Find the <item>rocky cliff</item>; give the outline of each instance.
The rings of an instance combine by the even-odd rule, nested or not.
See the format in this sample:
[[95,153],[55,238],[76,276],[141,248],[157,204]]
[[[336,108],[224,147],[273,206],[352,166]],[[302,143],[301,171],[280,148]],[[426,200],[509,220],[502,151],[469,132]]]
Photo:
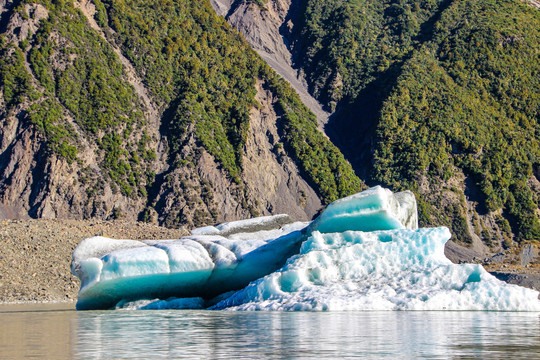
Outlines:
[[[456,1],[418,2],[384,2],[270,0],[266,1],[228,0],[161,2],[134,1],[129,4],[105,0],[53,2],[0,0],[0,216],[6,218],[29,217],[60,218],[115,218],[138,219],[174,227],[209,224],[241,218],[286,212],[298,219],[309,219],[326,203],[379,182],[395,190],[412,189],[418,197],[421,225],[449,225],[456,240],[468,249],[455,248],[456,259],[515,258],[516,250],[539,239],[538,100],[534,95],[539,86],[533,45],[539,29],[538,11],[520,3],[490,0],[464,5]],[[342,150],[352,168],[328,138]]]
[[[46,1],[1,1],[0,38],[0,217],[4,218],[137,219],[173,227],[202,225],[259,215],[287,213],[299,220],[309,219],[329,200],[361,188],[358,179],[350,189],[346,181],[333,176],[330,167],[340,166],[346,175],[352,172],[339,152],[316,129],[316,122],[288,86],[273,73],[226,23],[221,21],[205,1],[201,7],[188,2],[155,9],[143,2],[126,7],[112,2],[82,0],[57,4]],[[168,17],[168,33],[159,33],[165,11]],[[307,155],[311,151],[318,151],[319,160],[311,165]],[[222,0],[219,5],[226,9],[231,5]],[[306,140],[313,144],[303,149]]]

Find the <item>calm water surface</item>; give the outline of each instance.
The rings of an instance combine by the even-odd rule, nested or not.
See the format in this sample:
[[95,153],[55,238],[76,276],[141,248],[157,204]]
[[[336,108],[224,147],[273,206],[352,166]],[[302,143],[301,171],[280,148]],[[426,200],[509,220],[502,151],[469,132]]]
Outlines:
[[352,358],[385,359],[540,359],[540,313],[452,312],[339,312],[253,313],[169,310],[157,311],[99,311],[75,312],[72,305],[52,305],[0,306],[0,359],[34,358],[45,359],[188,359],[343,359]]

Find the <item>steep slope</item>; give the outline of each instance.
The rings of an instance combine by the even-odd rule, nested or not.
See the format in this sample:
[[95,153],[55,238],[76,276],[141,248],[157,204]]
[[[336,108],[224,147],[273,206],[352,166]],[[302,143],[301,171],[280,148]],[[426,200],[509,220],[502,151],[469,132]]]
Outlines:
[[[412,189],[420,200],[420,220],[423,225],[446,225],[451,227],[455,240],[472,245],[472,250],[480,256],[540,239],[538,124],[540,104],[539,56],[540,16],[538,10],[519,1],[491,0],[458,2],[449,0],[433,1],[405,1],[312,0],[294,2],[280,26],[284,43],[292,53],[296,70],[305,76],[310,93],[332,113],[325,131],[351,162],[357,174],[369,184],[384,184],[395,190]],[[270,12],[284,1],[270,0],[257,5],[250,1],[237,1],[226,17],[240,29],[248,28],[255,17],[265,22]],[[244,20],[237,19],[241,7],[250,9]],[[256,48],[264,48],[252,36],[246,35]]]
[[143,163],[133,161],[138,157],[151,156],[156,140],[144,135],[142,108],[113,51],[105,45],[95,32],[89,31],[85,19],[71,7],[69,12],[53,13],[42,4],[29,4],[7,2],[4,14],[5,26],[1,42],[0,85],[3,94],[0,118],[2,123],[0,166],[1,203],[18,215],[37,217],[68,217],[109,216],[115,209],[140,207],[143,203],[138,193],[147,183],[145,172],[156,166],[150,161]]
[[269,68],[227,23],[215,14],[207,1],[160,1],[159,5],[146,1],[77,1],[53,2],[44,1],[2,1],[0,46],[0,215],[7,217],[114,218],[142,219],[171,226],[208,224],[256,215],[287,212],[300,219],[310,219],[324,203],[361,189],[362,185],[337,149],[318,131],[315,117],[302,104],[293,90]]
[[263,59],[267,63],[293,87],[299,95],[302,101],[317,117],[320,129],[324,132],[324,126],[328,121],[329,113],[323,109],[321,104],[309,93],[307,84],[301,73],[293,67],[293,60],[289,43],[292,27],[300,14],[298,1],[286,0],[268,1],[263,4],[252,1],[237,0],[233,1],[212,1],[212,5],[218,14],[224,16],[229,23],[241,32],[252,47]]

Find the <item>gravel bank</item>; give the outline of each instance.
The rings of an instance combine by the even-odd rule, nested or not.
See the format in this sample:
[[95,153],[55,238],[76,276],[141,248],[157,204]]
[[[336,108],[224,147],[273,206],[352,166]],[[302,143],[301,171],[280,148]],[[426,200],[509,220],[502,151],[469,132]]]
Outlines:
[[88,237],[99,235],[115,238],[121,238],[141,240],[146,239],[172,239],[187,235],[187,231],[183,229],[169,229],[138,222],[91,220],[87,221],[69,220],[0,220],[0,303],[39,302],[71,302],[76,300],[79,284],[79,280],[70,273],[71,253],[79,242]]

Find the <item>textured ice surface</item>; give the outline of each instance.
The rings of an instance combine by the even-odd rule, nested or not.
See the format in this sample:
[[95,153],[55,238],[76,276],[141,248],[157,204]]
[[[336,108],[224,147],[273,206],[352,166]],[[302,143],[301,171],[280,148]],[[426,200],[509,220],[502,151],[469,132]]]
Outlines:
[[301,243],[305,236],[298,230],[305,228],[306,223],[294,223],[275,230],[265,230],[255,233],[235,233],[228,238],[218,235],[194,235],[174,240],[151,240],[140,242],[136,241],[108,239],[103,237],[94,237],[83,240],[73,252],[72,272],[82,281],[77,304],[77,309],[98,309],[109,308],[122,301],[153,298],[186,297],[212,297],[228,291],[240,289],[251,282],[280,268],[289,257],[299,252]]
[[411,191],[393,194],[387,189],[376,187],[331,203],[317,219],[310,223],[290,223],[288,216],[281,215],[234,222],[194,230],[190,236],[179,239],[146,241],[116,240],[99,237],[85,239],[73,252],[72,272],[82,280],[77,309],[128,308],[158,309],[163,308],[205,308],[239,310],[531,310],[540,311],[538,292],[501,282],[489,274],[479,265],[454,265],[444,255],[444,243],[451,237],[447,228],[417,229],[416,201]]
[[251,219],[242,220],[224,223],[216,226],[208,226],[191,230],[192,235],[218,235],[225,236],[240,233],[246,233],[259,232],[265,230],[272,230],[293,222],[289,215],[285,214],[280,214],[272,216],[264,216]]
[[352,231],[324,234],[315,231],[302,245],[300,254],[289,259],[283,268],[252,283],[244,289],[217,304],[213,309],[246,310],[501,310],[540,311],[538,292],[502,282],[486,272],[480,264],[453,264],[444,255],[444,244],[451,236],[447,228],[425,228],[414,230],[397,230],[368,232]]

